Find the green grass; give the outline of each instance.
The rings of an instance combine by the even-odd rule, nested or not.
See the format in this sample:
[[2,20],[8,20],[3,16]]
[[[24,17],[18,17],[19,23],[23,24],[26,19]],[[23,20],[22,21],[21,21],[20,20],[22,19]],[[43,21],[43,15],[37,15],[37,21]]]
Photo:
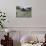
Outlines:
[[15,11],[17,12],[16,17],[32,17],[32,11],[25,11],[25,12],[18,10]]

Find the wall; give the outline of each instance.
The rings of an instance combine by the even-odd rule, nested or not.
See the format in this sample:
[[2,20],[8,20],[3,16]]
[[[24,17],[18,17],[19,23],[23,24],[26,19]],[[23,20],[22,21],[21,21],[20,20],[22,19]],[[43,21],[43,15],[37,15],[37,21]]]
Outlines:
[[42,27],[46,27],[46,7],[45,3],[46,5],[46,0],[33,0],[33,12],[32,25],[34,26],[36,26],[39,27],[37,26]]
[[16,18],[16,3],[17,5],[16,0],[6,0],[8,1],[4,0],[0,0],[0,8],[1,10],[6,12],[7,17],[8,21],[6,25],[6,27],[46,27],[46,7],[45,3],[46,5],[46,0],[32,0],[32,19],[30,18]]

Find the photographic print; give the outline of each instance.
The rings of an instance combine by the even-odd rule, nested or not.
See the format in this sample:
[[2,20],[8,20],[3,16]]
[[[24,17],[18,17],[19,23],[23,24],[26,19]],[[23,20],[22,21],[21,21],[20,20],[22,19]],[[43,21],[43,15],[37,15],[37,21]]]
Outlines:
[[32,19],[32,0],[17,0],[16,11],[16,17],[31,17]]

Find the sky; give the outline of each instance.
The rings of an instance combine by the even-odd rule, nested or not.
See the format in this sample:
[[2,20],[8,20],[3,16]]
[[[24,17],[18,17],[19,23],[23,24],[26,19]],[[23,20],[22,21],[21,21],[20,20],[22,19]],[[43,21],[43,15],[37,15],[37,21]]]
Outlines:
[[32,7],[32,0],[16,0],[16,6],[20,6],[25,8],[28,7]]

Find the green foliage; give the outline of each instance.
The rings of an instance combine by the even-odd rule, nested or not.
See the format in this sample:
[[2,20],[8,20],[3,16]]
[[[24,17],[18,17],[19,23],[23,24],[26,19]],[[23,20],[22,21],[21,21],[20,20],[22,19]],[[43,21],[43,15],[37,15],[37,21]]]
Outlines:
[[5,24],[3,24],[6,19],[6,16],[4,12],[0,11],[0,24],[1,28],[5,27],[3,25]]

